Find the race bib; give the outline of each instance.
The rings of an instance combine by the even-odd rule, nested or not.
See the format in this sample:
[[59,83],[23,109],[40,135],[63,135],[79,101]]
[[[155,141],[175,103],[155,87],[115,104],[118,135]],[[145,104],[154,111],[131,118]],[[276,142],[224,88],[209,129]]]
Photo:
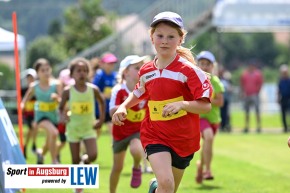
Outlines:
[[87,114],[92,113],[92,108],[93,108],[91,103],[89,102],[73,102],[71,108],[71,113],[74,114]]
[[181,96],[179,97],[162,101],[148,101],[149,111],[151,120],[154,121],[165,121],[175,119],[181,117],[188,114],[187,113],[187,112],[183,110],[181,110],[175,114],[171,115],[172,116],[163,117],[162,114],[163,109],[166,104],[179,101],[184,101],[183,96]]
[[111,96],[112,87],[105,87],[104,90],[104,95],[106,98],[110,98]]
[[146,109],[142,109],[138,111],[135,111],[131,109],[128,109],[127,111],[128,113],[126,118],[128,118],[126,119],[132,122],[140,122],[144,119],[146,111],[144,110]]
[[29,112],[33,112],[34,111],[34,107],[35,101],[27,101],[25,104],[24,111]]
[[41,111],[45,112],[54,111],[57,109],[57,103],[55,102],[38,102],[38,110]]

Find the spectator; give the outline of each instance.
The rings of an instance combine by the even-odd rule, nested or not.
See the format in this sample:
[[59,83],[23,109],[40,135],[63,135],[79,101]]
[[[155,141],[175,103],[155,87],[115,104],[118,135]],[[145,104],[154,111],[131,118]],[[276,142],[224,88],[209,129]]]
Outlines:
[[[288,118],[290,116],[290,83],[289,70],[287,65],[286,64],[282,64],[280,68],[280,79],[278,85],[278,98],[277,96],[278,101],[279,105],[280,103],[282,121],[283,125],[283,130],[285,133],[288,132],[288,129],[287,116]],[[289,122],[289,118],[288,119]]]
[[[100,90],[104,96],[106,101],[106,111],[105,122],[110,133],[112,132],[112,128],[111,119],[109,111],[109,104],[111,96],[111,91],[113,87],[116,83],[117,72],[115,70],[116,63],[118,60],[116,56],[114,54],[110,53],[104,53],[101,58],[100,65],[100,69],[98,69],[95,75],[92,83],[97,86],[98,86]],[[97,103],[96,104],[96,118],[99,118],[99,113]],[[100,136],[101,132],[100,128],[97,132],[98,132],[98,137]]]
[[247,69],[245,69],[240,78],[241,93],[243,101],[244,101],[245,119],[245,124],[244,133],[246,133],[249,131],[249,127],[250,111],[251,106],[255,106],[256,118],[256,126],[257,126],[256,130],[258,133],[261,132],[261,127],[260,106],[260,102],[259,95],[261,88],[263,84],[263,77],[262,73],[257,67],[257,63],[254,61],[250,61],[249,65],[248,65]]
[[220,131],[229,132],[231,131],[230,116],[230,106],[232,91],[231,73],[223,68],[220,68],[219,73],[219,78],[223,85],[225,90],[223,94],[224,99],[224,103],[222,107],[220,108],[221,112],[221,122]]

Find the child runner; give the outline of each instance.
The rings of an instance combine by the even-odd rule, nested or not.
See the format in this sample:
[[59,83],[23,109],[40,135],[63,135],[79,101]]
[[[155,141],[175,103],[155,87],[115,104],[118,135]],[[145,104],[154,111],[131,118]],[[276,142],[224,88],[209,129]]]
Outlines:
[[[92,82],[94,85],[98,86],[103,95],[104,95],[106,103],[106,111],[105,122],[110,134],[111,134],[112,130],[112,126],[111,119],[109,111],[109,104],[111,96],[111,91],[114,86],[115,86],[117,73],[115,70],[115,66],[117,61],[118,61],[117,57],[114,54],[110,53],[104,53],[101,58],[100,63],[100,67],[96,72]],[[96,110],[96,118],[99,118],[99,112],[97,107]],[[101,129],[99,129],[100,130],[97,130],[98,134],[98,138],[99,137],[101,133]],[[98,104],[96,101],[96,108]]]
[[[24,157],[27,158],[27,147],[29,143],[30,139],[32,139],[32,152],[36,153],[36,141],[37,129],[34,120],[34,109],[35,97],[34,97],[30,99],[32,100],[27,101],[23,110],[23,117],[28,127],[28,131],[26,137],[24,145]],[[36,80],[37,74],[35,70],[31,68],[30,68],[24,71],[24,77],[25,77],[27,82],[27,86],[23,87],[21,90],[21,95],[24,96],[28,89],[30,84],[34,82]]]
[[[72,60],[69,66],[71,77],[75,79],[75,84],[67,86],[64,91],[62,95],[62,99],[59,106],[61,122],[67,122],[66,127],[66,131],[67,141],[69,142],[70,146],[71,155],[73,164],[79,164],[81,160],[80,155],[80,142],[83,141],[86,147],[87,159],[82,161],[87,164],[88,164],[96,160],[97,156],[97,147],[96,136],[97,138],[96,129],[100,128],[104,120],[105,113],[105,103],[98,88],[94,85],[88,82],[89,70],[89,61],[83,58],[77,58]],[[100,119],[98,120],[95,119],[95,99],[98,103],[100,115]],[[68,107],[71,113],[68,119],[67,112],[64,107],[68,101]],[[77,189],[74,191],[78,193],[83,191],[82,189]]]
[[[142,173],[140,164],[144,155],[142,146],[140,140],[140,128],[141,122],[145,116],[146,101],[142,101],[137,105],[128,109],[128,115],[124,125],[119,126],[114,124],[112,133],[113,137],[113,150],[114,154],[113,161],[113,166],[111,171],[110,180],[110,193],[116,193],[116,191],[121,171],[122,171],[127,148],[129,146],[132,157],[134,162],[132,170],[131,187],[138,188],[141,184],[141,175]],[[130,92],[132,92],[135,86],[138,82],[138,72],[141,66],[143,65],[145,57],[140,57],[136,55],[131,55],[126,57],[121,61],[119,71],[119,83],[112,90],[112,96],[110,102],[110,116],[114,113],[122,102],[127,98]]]
[[[59,135],[61,140],[59,144],[57,144],[57,158],[59,162],[60,163],[61,163],[61,159],[60,161],[61,156],[60,152],[64,147],[66,143],[66,138],[65,133],[66,127],[65,123],[59,123],[58,125],[58,129]],[[70,77],[70,70],[68,68],[64,68],[66,69],[61,70],[59,74],[58,80],[59,80],[61,84],[63,89],[67,86],[69,85],[73,85],[75,83],[74,79]],[[67,108],[66,107],[66,112],[70,111]]]
[[214,178],[211,171],[211,165],[213,153],[212,154],[213,148],[213,141],[216,133],[220,125],[221,119],[220,111],[220,107],[223,106],[223,96],[224,88],[222,83],[218,77],[213,74],[215,59],[214,55],[208,51],[203,51],[197,55],[198,65],[201,69],[212,75],[210,80],[213,88],[213,92],[211,100],[212,108],[210,112],[205,114],[200,114],[200,130],[202,134],[203,142],[201,154],[201,160],[197,162],[197,171],[196,182],[201,184],[203,179],[208,180],[213,180]]
[[56,80],[52,78],[52,69],[49,62],[45,58],[40,58],[35,62],[34,67],[37,73],[38,80],[31,84],[23,99],[22,104],[23,108],[28,100],[29,101],[34,95],[36,97],[36,101],[34,107],[35,117],[34,119],[37,125],[37,128],[41,128],[45,129],[47,135],[46,142],[43,148],[42,152],[38,152],[38,157],[37,164],[43,164],[43,157],[49,149],[51,156],[51,160],[54,164],[58,163],[56,156],[57,152],[56,146],[56,142],[58,134],[57,126],[58,122],[58,117],[57,108],[60,97],[62,90],[60,83]]
[[181,46],[184,40],[186,33],[183,27],[183,23],[182,19],[178,14],[171,12],[162,12],[155,16],[151,24],[150,35],[151,40],[156,50],[157,54],[153,61],[147,63],[142,66],[139,72],[139,81],[134,90],[128,97],[119,107],[112,117],[113,123],[117,125],[123,125],[128,113],[127,109],[137,104],[144,99],[148,100],[148,104],[147,113],[141,125],[140,134],[142,144],[146,152],[154,173],[157,179],[152,179],[149,188],[149,193],[173,193],[177,191],[186,167],[189,166],[191,160],[195,152],[199,150],[200,142],[199,119],[199,113],[205,113],[210,111],[211,107],[210,101],[211,89],[211,85],[206,74],[195,65],[194,59],[190,50]]

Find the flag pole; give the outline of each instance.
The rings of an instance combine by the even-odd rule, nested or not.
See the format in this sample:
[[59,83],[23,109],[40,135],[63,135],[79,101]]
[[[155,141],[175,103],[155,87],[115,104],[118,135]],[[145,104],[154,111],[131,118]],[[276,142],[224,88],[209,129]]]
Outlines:
[[21,89],[20,76],[19,59],[18,44],[18,40],[17,21],[17,15],[15,11],[12,13],[12,17],[14,36],[14,49],[15,67],[15,71],[16,85],[17,97],[18,121],[20,145],[22,152],[24,151],[23,138],[23,123],[21,104],[22,97],[21,96]]

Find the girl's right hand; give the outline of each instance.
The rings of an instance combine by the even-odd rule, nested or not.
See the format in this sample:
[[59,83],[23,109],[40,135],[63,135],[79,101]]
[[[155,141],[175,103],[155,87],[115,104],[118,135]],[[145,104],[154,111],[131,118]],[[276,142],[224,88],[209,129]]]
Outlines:
[[66,111],[68,112],[64,112],[59,114],[60,118],[60,121],[58,122],[62,123],[66,123],[69,122],[70,111]]
[[112,123],[119,126],[124,125],[124,122],[122,122],[126,119],[127,113],[126,109],[121,106],[120,106],[114,114],[113,113],[112,119]]
[[21,102],[20,105],[21,110],[24,110],[25,106],[25,103]]

